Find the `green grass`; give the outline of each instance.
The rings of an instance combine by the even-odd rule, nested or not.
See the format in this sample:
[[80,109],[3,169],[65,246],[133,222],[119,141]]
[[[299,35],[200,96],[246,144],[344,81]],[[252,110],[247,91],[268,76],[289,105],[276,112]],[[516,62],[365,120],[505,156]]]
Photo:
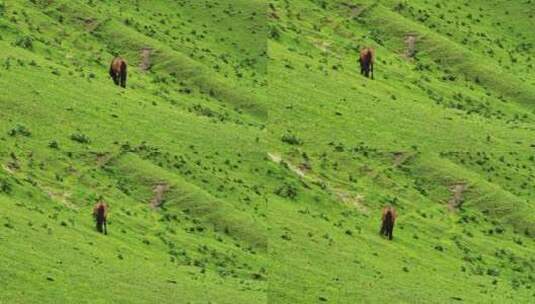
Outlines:
[[[237,57],[230,40],[226,46],[212,39],[198,46],[190,39],[188,54],[162,37],[155,37],[126,25],[124,14],[133,15],[141,27],[153,23],[156,15],[165,10],[166,25],[171,31],[175,14],[206,13],[194,3],[186,2],[170,11],[165,2],[139,13],[134,6],[109,2],[63,1],[28,3],[20,1],[7,3],[2,22],[2,70],[0,74],[2,111],[0,115],[2,207],[1,252],[3,290],[0,294],[1,303],[130,303],[134,302],[191,303],[264,303],[267,296],[267,251],[265,187],[269,180],[258,176],[259,164],[264,163],[260,139],[266,124],[266,112],[259,99],[247,98],[251,85],[229,73],[227,77],[210,66],[209,62],[190,58],[189,52],[200,53],[207,51],[227,52],[228,63],[221,66],[229,72],[242,57]],[[131,64],[127,91],[114,86],[107,75],[107,66],[114,52],[120,52]],[[91,215],[92,205],[99,194],[110,204],[109,235],[105,237],[95,233]],[[151,70],[144,72],[139,69],[139,48],[147,45],[153,47]],[[154,209],[149,206],[157,183],[170,185],[161,208]],[[229,11],[244,15],[257,8],[228,1]],[[189,35],[198,25],[186,23],[169,33],[175,36]],[[243,74],[256,72],[260,80],[263,66],[235,69]],[[27,44],[17,43],[20,37],[30,37]],[[206,19],[213,28],[221,21]],[[244,18],[243,25],[256,23]],[[214,14],[224,8],[215,7]]]
[[[533,295],[533,195],[533,68],[530,64],[534,54],[529,45],[529,3],[484,2],[394,1],[359,1],[350,6],[344,1],[277,1],[271,11],[272,38],[269,47],[271,61],[268,67],[271,99],[269,136],[271,153],[280,156],[293,179],[285,178],[286,187],[292,187],[292,203],[283,199],[273,202],[269,209],[273,232],[271,242],[270,301],[277,303],[382,303],[529,303]],[[393,243],[378,237],[380,210],[386,204],[393,204],[398,210],[399,216]],[[358,49],[366,44],[377,49],[376,81],[360,77],[357,64]],[[447,206],[453,194],[450,188],[457,183],[467,184],[460,209],[452,212]],[[416,36],[415,58],[406,58],[406,35]],[[503,16],[504,6],[510,11],[508,16]],[[489,48],[494,51],[495,58],[488,56]],[[467,14],[477,17],[480,21],[468,19]],[[294,141],[283,140],[290,133]],[[523,43],[529,47],[516,48]]]
[[[533,1],[372,1],[306,0],[284,1],[156,1],[35,0],[0,2],[0,204],[0,303],[530,303],[535,294],[534,192],[535,166],[535,86],[533,20]],[[392,243],[378,236],[380,211],[387,203],[395,206],[399,214]],[[111,207],[107,237],[96,233],[91,215],[93,204],[101,194]],[[127,90],[114,86],[106,70],[115,53],[129,62]],[[376,47],[375,81],[360,77],[357,56],[361,46]],[[158,185],[166,185],[160,208],[150,207]],[[465,185],[458,207],[449,208],[457,184]],[[406,36],[414,36],[413,57],[407,57]],[[142,49],[150,49],[148,70],[142,70]]]

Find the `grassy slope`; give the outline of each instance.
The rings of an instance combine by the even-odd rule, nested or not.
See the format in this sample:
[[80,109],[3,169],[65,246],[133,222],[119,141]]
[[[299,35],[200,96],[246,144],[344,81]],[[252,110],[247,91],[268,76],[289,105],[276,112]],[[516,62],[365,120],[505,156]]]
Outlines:
[[[350,5],[343,1],[275,1],[270,13],[271,19],[270,61],[268,65],[271,97],[269,138],[276,141],[289,135],[302,143],[296,144],[272,143],[271,153],[279,156],[294,178],[285,180],[284,196],[293,198],[294,203],[273,202],[270,209],[273,231],[271,242],[270,298],[273,302],[296,303],[330,302],[337,303],[377,303],[385,301],[400,303],[529,303],[533,295],[534,244],[533,239],[533,166],[534,96],[531,36],[527,37],[533,13],[528,3],[497,1],[493,4],[431,1],[383,1],[357,1]],[[387,242],[377,236],[379,211],[384,204],[394,204],[400,213],[394,242]],[[359,76],[356,62],[359,46],[370,45],[377,49],[376,80],[370,81]],[[447,207],[452,196],[451,187],[459,183],[467,185],[462,208],[452,213]],[[415,58],[406,58],[406,35],[416,36]],[[506,6],[509,13],[506,17],[502,13]],[[486,54],[491,49],[495,58]]]
[[[266,112],[259,97],[245,99],[251,87],[262,81],[265,69],[261,61],[242,63],[245,57],[236,46],[254,39],[255,34],[248,28],[263,27],[262,17],[249,18],[259,7],[245,3],[220,2],[209,9],[194,2],[142,2],[139,8],[127,3],[74,1],[9,1],[2,13],[2,68],[0,79],[2,89],[0,122],[2,167],[0,171],[2,223],[1,278],[4,285],[0,297],[1,303],[130,303],[134,302],[189,303],[261,303],[266,301],[267,249],[264,188],[269,181],[258,174],[258,163],[264,163],[259,141],[266,123]],[[95,233],[90,215],[93,202],[101,193],[111,206],[109,235],[105,238]],[[108,62],[116,51],[130,62],[130,76],[127,91],[113,86],[107,74]],[[155,184],[168,184],[162,209],[152,210],[149,206]],[[213,34],[201,39],[192,32],[200,27],[202,22],[207,32],[232,23],[244,31]],[[142,72],[139,67],[141,46],[153,48],[150,71]],[[208,12],[222,16],[217,19],[197,18]],[[170,43],[171,35],[188,39],[182,43]],[[88,143],[72,140],[73,136],[90,139]],[[259,45],[252,52],[265,53],[265,46]],[[226,64],[219,61],[215,54],[225,55]]]
[[[344,1],[273,1],[270,9],[264,1],[62,1],[9,1],[0,20],[2,110],[0,114],[0,198],[1,282],[0,303],[58,302],[271,303],[375,303],[384,301],[404,303],[528,303],[533,295],[534,248],[533,173],[534,89],[532,36],[527,35],[534,14],[528,2],[472,1],[469,5],[459,2],[415,1],[399,6],[397,1],[361,1],[349,8]],[[95,234],[89,213],[96,195],[103,194],[112,206],[108,237]],[[397,205],[400,215],[393,243],[378,237],[378,211],[386,203]],[[107,64],[115,52],[125,56],[130,64],[129,86],[126,91],[113,86],[107,75]],[[356,66],[356,53],[360,45],[373,45],[378,51],[375,82],[360,78]],[[447,207],[453,184],[467,184],[462,207],[452,213]],[[149,205],[156,184],[168,185],[163,207],[154,211]],[[404,58],[406,34],[417,36],[415,59]],[[151,48],[151,68],[145,72],[139,69],[141,48]],[[72,140],[72,135],[85,135],[91,140],[85,144]],[[282,137],[298,139],[299,145],[281,141]],[[32,37],[32,47],[27,46],[25,37]]]

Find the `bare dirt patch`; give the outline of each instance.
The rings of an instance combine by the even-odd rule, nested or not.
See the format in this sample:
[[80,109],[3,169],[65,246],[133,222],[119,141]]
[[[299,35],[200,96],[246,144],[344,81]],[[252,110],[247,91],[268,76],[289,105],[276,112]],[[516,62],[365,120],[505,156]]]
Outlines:
[[405,152],[393,152],[392,154],[393,158],[393,162],[395,167],[398,167],[402,165],[409,160],[410,156],[411,155]]
[[450,186],[449,190],[452,192],[452,195],[448,202],[448,208],[452,211],[453,211],[460,207],[464,201],[464,193],[468,190],[468,186],[466,183],[462,182],[458,182]]
[[72,202],[71,197],[71,193],[65,191],[61,191],[47,187],[41,187],[42,189],[47,195],[51,200],[55,201],[60,203],[66,207],[74,210],[78,210],[79,208],[75,205]]
[[306,163],[301,163],[297,168],[302,172],[306,175],[312,168],[311,168],[310,164]]
[[95,153],[95,160],[98,167],[103,167],[107,165],[113,158],[113,154],[111,153],[103,152],[105,153]]
[[165,183],[159,183],[154,186],[153,191],[154,195],[150,202],[150,206],[153,208],[157,208],[161,206],[164,200],[165,194],[169,189],[169,185]]
[[277,19],[276,20],[280,19],[279,15],[278,15],[276,7],[271,3],[269,4],[270,12],[269,17],[273,19]]
[[17,172],[20,167],[18,163],[15,161],[11,161],[9,162],[3,166],[3,169],[11,174],[13,174]]
[[150,58],[152,51],[152,49],[147,47],[140,49],[140,54],[141,58],[140,63],[140,69],[143,71],[148,71],[151,67],[151,63]]
[[320,40],[315,40],[313,43],[315,47],[322,51],[322,52],[326,53],[330,51],[330,49],[331,43],[326,41]]
[[328,192],[334,196],[340,201],[351,208],[355,208],[361,212],[366,214],[369,212],[367,208],[364,203],[364,196],[341,188],[336,188],[330,185],[328,181],[322,178],[317,176],[312,173],[312,169],[308,163],[301,163],[300,165],[296,166],[286,161],[284,161],[280,155],[272,153],[267,153],[270,160],[278,164],[284,163],[288,168],[291,171],[297,175],[304,180],[310,181],[316,183],[320,183],[325,185]]
[[417,36],[414,34],[407,34],[404,41],[405,41],[406,48],[405,50],[405,54],[404,54],[406,58],[414,58],[414,57],[416,54],[416,48]]
[[[303,165],[298,166],[294,166],[294,165],[285,161],[284,162],[292,172],[293,172],[302,178],[306,177],[306,174],[310,169],[308,165],[304,165],[307,167],[303,167]],[[280,156],[276,154],[268,153],[268,157],[274,162],[280,165],[283,161],[281,157]]]
[[78,17],[78,19],[83,25],[88,32],[92,32],[96,30],[100,25],[100,22],[97,20],[93,18],[86,18]]
[[365,9],[365,7],[364,6],[352,3],[340,3],[344,6],[349,10],[350,17],[353,18],[359,16]]
[[334,192],[339,200],[340,200],[345,204],[349,206],[357,209],[361,212],[367,214],[368,214],[369,211],[367,207],[365,206],[364,201],[364,196],[362,195],[349,192],[342,189],[335,189]]

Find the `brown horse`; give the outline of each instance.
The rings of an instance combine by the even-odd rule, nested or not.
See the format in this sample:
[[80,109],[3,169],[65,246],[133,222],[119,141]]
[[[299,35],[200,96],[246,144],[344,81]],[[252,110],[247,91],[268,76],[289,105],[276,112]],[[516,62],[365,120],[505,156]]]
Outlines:
[[120,85],[121,87],[126,88],[127,72],[127,64],[125,60],[119,57],[115,57],[112,61],[110,66],[109,73],[113,80],[116,85]]
[[98,201],[95,205],[93,209],[93,215],[96,221],[96,228],[98,232],[103,233],[107,236],[107,226],[106,222],[108,210],[108,208],[107,204],[102,201]]
[[373,70],[374,62],[375,58],[375,50],[372,48],[366,47],[368,48],[363,48],[360,52],[360,56],[359,61],[361,69],[361,74],[369,78],[371,73],[371,79],[374,79]]
[[382,223],[380,231],[380,234],[386,236],[391,240],[393,239],[393,232],[395,221],[397,216],[395,208],[388,206],[389,207],[384,207],[382,211]]

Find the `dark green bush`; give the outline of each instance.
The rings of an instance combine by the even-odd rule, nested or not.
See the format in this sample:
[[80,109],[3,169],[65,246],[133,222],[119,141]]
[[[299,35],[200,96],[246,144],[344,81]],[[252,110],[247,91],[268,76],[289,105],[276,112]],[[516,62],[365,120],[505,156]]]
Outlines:
[[292,134],[288,133],[284,135],[281,137],[282,142],[292,145],[302,145],[303,141],[296,136]]
[[8,194],[11,193],[12,189],[12,187],[8,180],[2,179],[0,179],[0,192]]
[[57,141],[53,140],[50,143],[49,141],[48,147],[54,149],[59,149],[59,143]]
[[18,37],[14,43],[14,45],[25,49],[32,50],[33,50],[33,40],[30,36],[24,35],[26,36],[22,36]]
[[8,132],[8,135],[13,137],[19,135],[27,137],[31,136],[31,133],[29,129],[23,125],[21,125],[19,124]]
[[74,141],[79,143],[84,144],[90,143],[90,139],[87,135],[79,133],[75,133],[71,135],[70,139]]
[[293,185],[286,183],[277,189],[276,189],[274,193],[279,196],[285,198],[294,199],[297,197],[298,191],[297,187],[296,187]]

